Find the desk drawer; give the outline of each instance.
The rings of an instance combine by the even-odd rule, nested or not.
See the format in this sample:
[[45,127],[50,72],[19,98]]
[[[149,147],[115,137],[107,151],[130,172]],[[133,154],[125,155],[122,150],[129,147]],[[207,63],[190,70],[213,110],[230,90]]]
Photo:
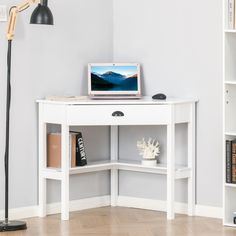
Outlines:
[[165,124],[169,123],[170,119],[170,107],[166,105],[106,105],[71,105],[73,106],[68,106],[67,111],[67,123],[70,125],[144,125]]

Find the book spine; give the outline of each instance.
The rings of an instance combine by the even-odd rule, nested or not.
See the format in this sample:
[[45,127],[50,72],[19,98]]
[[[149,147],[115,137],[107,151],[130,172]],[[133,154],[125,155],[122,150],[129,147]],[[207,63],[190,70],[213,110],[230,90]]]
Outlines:
[[234,29],[234,19],[235,17],[234,18],[235,13],[234,12],[235,8],[234,4],[235,6],[235,0],[228,0],[228,28],[230,29]]
[[79,166],[83,166],[87,164],[87,159],[85,151],[84,141],[83,140],[82,133],[80,132],[78,132],[76,138],[76,165]]
[[232,181],[232,157],[231,159],[232,155],[232,141],[226,140],[226,183],[231,183]]
[[60,133],[49,133],[47,136],[47,167],[56,168],[61,168],[61,137]]
[[231,159],[232,163],[232,183],[236,184],[236,140],[232,141],[232,161]]
[[70,162],[69,161],[70,165],[70,169],[72,166],[72,136],[70,133],[69,138],[69,160]]
[[75,167],[76,167],[76,134],[73,133],[72,136],[72,146],[71,153],[72,151],[71,160],[72,158],[71,163],[72,168]]
[[236,184],[236,165],[232,165],[232,183],[235,184]]

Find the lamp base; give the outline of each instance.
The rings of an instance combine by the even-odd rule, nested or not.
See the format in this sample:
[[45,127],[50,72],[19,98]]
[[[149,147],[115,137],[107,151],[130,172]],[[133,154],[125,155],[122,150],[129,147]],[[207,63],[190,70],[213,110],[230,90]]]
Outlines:
[[27,227],[26,222],[20,221],[10,221],[7,223],[3,221],[4,222],[0,222],[0,232],[7,231],[12,231],[23,230],[27,229]]

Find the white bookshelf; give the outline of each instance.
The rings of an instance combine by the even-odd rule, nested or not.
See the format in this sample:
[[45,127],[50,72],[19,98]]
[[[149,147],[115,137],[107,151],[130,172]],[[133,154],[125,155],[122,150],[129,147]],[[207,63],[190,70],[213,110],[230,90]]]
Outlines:
[[236,184],[226,183],[226,158],[225,141],[228,139],[236,139],[236,29],[228,29],[228,10],[227,6],[228,0],[223,0],[223,27],[224,25],[223,34],[223,112],[223,147],[223,209],[223,224],[226,226],[236,227],[236,224],[233,223],[233,214],[236,210]]

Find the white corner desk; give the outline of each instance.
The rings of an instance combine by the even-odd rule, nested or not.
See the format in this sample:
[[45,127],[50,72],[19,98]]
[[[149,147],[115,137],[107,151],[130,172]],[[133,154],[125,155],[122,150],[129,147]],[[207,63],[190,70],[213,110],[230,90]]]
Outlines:
[[[111,206],[116,206],[118,194],[118,176],[119,170],[153,173],[167,175],[167,219],[174,219],[175,215],[174,205],[175,203],[175,179],[188,178],[188,215],[194,215],[195,203],[195,106],[197,101],[194,99],[168,99],[164,101],[153,100],[149,97],[145,97],[139,100],[92,100],[82,97],[81,99],[70,101],[66,101],[38,100],[39,108],[39,189],[39,214],[42,218],[47,215],[46,202],[46,179],[52,179],[61,181],[61,220],[69,220],[69,179],[70,175],[109,170],[111,171],[111,185],[110,202]],[[144,166],[138,163],[119,161],[118,152],[118,127],[123,125],[162,125],[167,126],[167,164],[161,164],[154,167],[150,167]],[[70,126],[110,126],[110,160],[105,162],[100,162],[90,163],[88,158],[88,165],[82,167],[70,168],[69,159],[69,132]],[[47,150],[47,129],[46,127],[47,123],[61,125],[61,138],[62,147],[61,151],[62,165],[61,169],[55,169],[47,168]],[[175,166],[175,124],[188,123],[188,129],[188,164],[185,166]]]

